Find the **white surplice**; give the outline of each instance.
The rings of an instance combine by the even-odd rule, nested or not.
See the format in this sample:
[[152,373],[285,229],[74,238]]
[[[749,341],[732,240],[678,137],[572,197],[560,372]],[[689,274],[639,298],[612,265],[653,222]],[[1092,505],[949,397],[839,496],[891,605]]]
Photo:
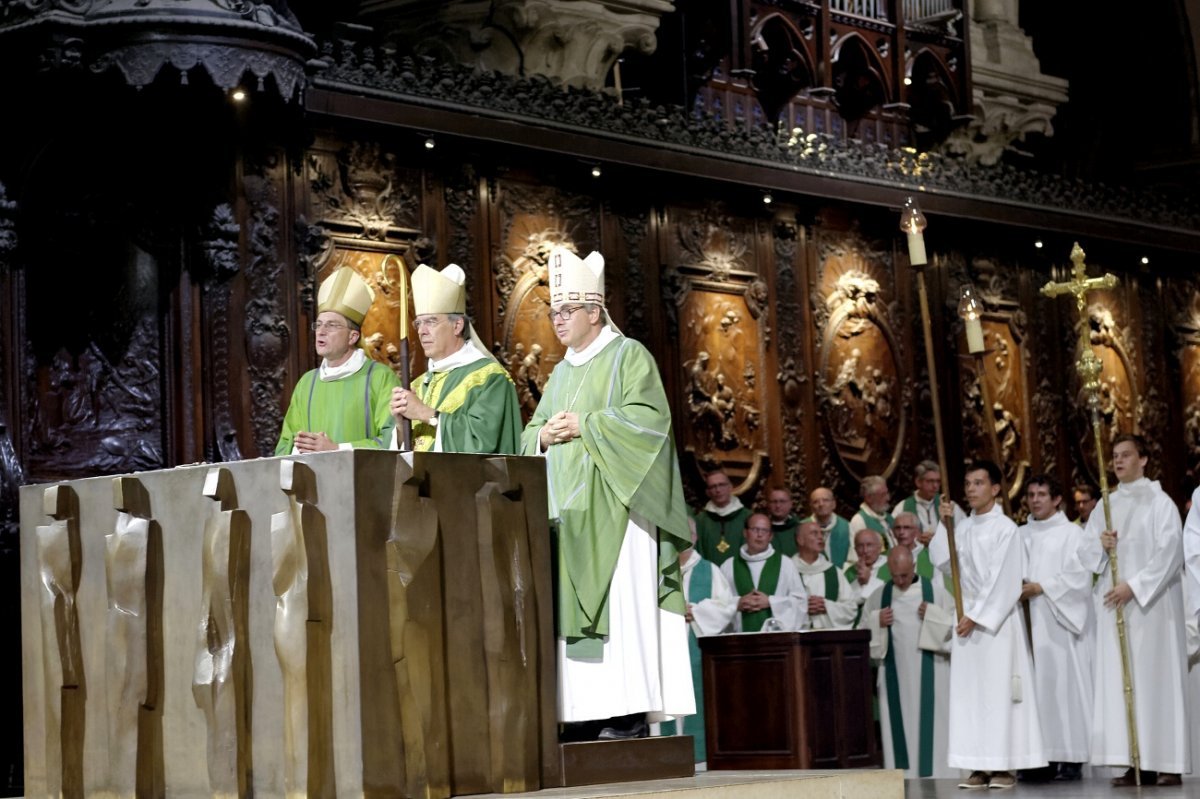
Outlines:
[[[1121,485],[1110,496],[1113,529],[1118,533],[1117,552],[1120,578],[1131,587],[1135,598],[1123,606],[1130,659],[1141,769],[1180,774],[1191,770],[1186,678],[1186,645],[1182,570],[1183,560],[1182,532],[1179,511],[1157,482],[1143,478]],[[1096,639],[1091,759],[1094,765],[1130,766],[1130,758],[1120,652],[1115,610],[1104,607],[1103,596],[1113,587],[1106,553],[1099,538],[1106,525],[1103,511],[1098,506],[1089,519],[1080,553],[1082,565],[1101,576],[1095,585]]]
[[848,565],[846,571],[852,575],[846,578],[850,585],[856,605],[861,606],[868,597],[883,586],[884,582],[879,575],[881,569],[886,563],[886,558],[881,554],[872,565],[870,575],[867,582],[863,584],[858,581],[856,569]]
[[[769,598],[772,617],[778,621],[782,631],[798,631],[804,629],[808,620],[806,591],[798,573],[788,557],[781,557],[779,576],[775,590]],[[752,555],[747,554],[746,546],[742,545],[737,555],[721,563],[720,570],[734,591],[738,590],[733,571],[734,562],[739,558],[746,562],[753,583],[757,587],[765,563],[775,551],[769,544],[763,552]],[[734,632],[742,632],[742,615],[739,611],[734,617]]]
[[[1043,748],[1031,662],[1023,620],[1017,609],[1024,571],[1024,550],[1015,523],[1006,517],[998,504],[985,514],[974,512],[955,529],[964,615],[974,621],[977,627],[966,637],[954,636],[951,658],[948,764],[955,768],[990,771],[1037,768],[1048,764]],[[951,568],[946,529],[940,524],[929,547],[932,564],[945,573]]]
[[1191,619],[1196,620],[1200,613],[1200,487],[1196,487],[1191,497],[1191,506],[1186,517],[1183,530],[1183,544],[1185,564],[1185,585],[1186,611]]
[[1092,710],[1092,654],[1095,630],[1091,572],[1084,568],[1077,556],[1084,532],[1060,511],[1045,520],[1032,519],[1020,528],[1027,558],[1026,579],[1041,586],[1043,593],[1030,599],[1035,679],[1045,754],[1049,761],[1083,763],[1088,761]]
[[[943,588],[941,578],[932,581],[935,609],[942,612],[927,611],[925,621],[920,617],[919,608],[923,601],[921,578],[917,578],[905,592],[893,587],[891,607],[893,614],[891,642],[895,658],[901,713],[909,761],[906,778],[919,778],[920,741],[921,665],[924,650],[918,645],[925,627],[925,638],[941,641],[941,648],[933,654],[934,691],[933,706],[933,778],[950,778],[959,776],[958,771],[949,767],[947,760],[949,701],[950,650],[955,621],[953,597]],[[879,625],[883,589],[881,585],[865,602],[860,626],[871,631],[870,657],[878,662],[877,692],[885,769],[896,768],[884,659],[889,649],[887,629]]]
[[[690,624],[691,631],[697,638],[722,633],[731,627],[735,615],[738,597],[727,580],[720,573],[720,568],[710,565],[714,573],[711,582],[710,598],[694,603],[688,602],[693,618]],[[690,596],[692,576],[697,565],[704,561],[699,553],[692,549],[682,567],[683,577],[683,593],[685,600]]]
[[[802,582],[809,597],[815,596],[825,598],[826,612],[822,614],[810,615],[808,629],[848,629],[852,627],[858,610],[856,594],[841,571],[833,567],[830,561],[823,555],[819,555],[812,564],[807,563],[797,554],[790,558],[800,576]],[[827,569],[832,569],[837,579],[837,595],[833,598],[826,596],[826,580],[825,573]]]

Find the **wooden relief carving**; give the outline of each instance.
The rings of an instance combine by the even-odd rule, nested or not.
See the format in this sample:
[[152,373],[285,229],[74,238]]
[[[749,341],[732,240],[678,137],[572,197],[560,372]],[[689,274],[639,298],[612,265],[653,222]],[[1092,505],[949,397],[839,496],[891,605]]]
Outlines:
[[1181,380],[1178,400],[1182,402],[1185,454],[1187,471],[1193,482],[1200,478],[1200,289],[1193,283],[1180,281],[1171,285],[1173,296],[1185,298],[1176,311],[1174,318],[1174,330],[1178,347],[1177,355]]
[[[1142,388],[1135,413],[1139,430],[1146,437],[1151,453],[1151,474],[1158,476],[1166,463],[1163,457],[1164,446],[1169,436],[1169,414],[1168,399],[1163,390],[1169,383],[1170,367],[1160,332],[1168,323],[1162,310],[1166,305],[1153,280],[1137,280],[1141,329],[1141,346],[1138,363]],[[1166,480],[1165,489],[1171,491],[1170,481]]]
[[[1114,297],[1108,292],[1098,292],[1101,299],[1088,305],[1086,319],[1077,322],[1073,329],[1072,364],[1079,356],[1079,324],[1087,324],[1091,347],[1102,363],[1100,412],[1106,463],[1111,463],[1111,443],[1121,433],[1141,432],[1137,415],[1140,399],[1132,356],[1133,348],[1128,329],[1120,326],[1110,307]],[[1090,481],[1097,485],[1095,446],[1090,417],[1087,411],[1087,399],[1076,372],[1072,368],[1069,382],[1071,395],[1074,399],[1074,411],[1071,415],[1073,438],[1078,442],[1080,461]]]
[[[599,247],[598,212],[590,198],[566,195],[552,188],[505,183],[499,188],[503,233],[492,268],[499,299],[502,330],[497,356],[513,376],[523,411],[530,415],[535,408],[549,374],[565,352],[547,318],[549,294],[547,275],[549,253],[556,244],[567,246],[582,256]],[[612,283],[619,279],[616,264],[606,266],[606,281]]]
[[259,454],[273,454],[282,424],[285,393],[285,366],[290,334],[281,299],[283,262],[279,247],[280,227],[280,190],[270,164],[248,162],[243,187],[249,208],[248,236],[249,256],[244,272],[247,300],[243,316],[247,369],[249,373],[254,444]]
[[[1036,371],[1037,387],[1032,396],[1032,408],[1036,425],[1040,464],[1038,471],[1053,474],[1058,471],[1058,452],[1060,432],[1063,428],[1064,418],[1064,377],[1067,370],[1059,364],[1067,364],[1067,368],[1074,368],[1067,362],[1068,352],[1063,352],[1059,358],[1053,343],[1057,339],[1054,315],[1051,311],[1050,300],[1039,296],[1032,318],[1032,328],[1031,337],[1033,341],[1046,342],[1044,346],[1033,347],[1032,351],[1036,358]],[[1050,281],[1049,274],[1034,274],[1031,279],[1034,285],[1041,286]]]
[[[427,604],[442,594],[441,590],[429,590],[429,581],[440,587],[439,561],[431,556],[438,541],[438,518],[435,501],[421,494],[422,475],[415,474],[406,461],[398,460],[396,467],[391,526],[386,552],[390,650],[397,690],[403,747],[404,781],[407,796],[440,797],[450,796],[448,751],[437,743],[446,741],[446,707],[433,701],[433,697],[445,694],[444,686],[434,682],[442,680],[441,632],[437,622],[439,610]],[[425,590],[409,592],[409,588],[418,578],[426,582]]]
[[475,495],[482,594],[484,646],[488,678],[488,727],[491,761],[490,781],[495,792],[526,791],[540,786],[539,719],[535,708],[523,703],[514,709],[509,698],[537,695],[537,675],[540,670],[533,570],[527,536],[526,510],[521,486],[509,477],[505,459],[488,459],[487,468],[490,479]]
[[885,304],[881,276],[885,254],[868,251],[864,243],[856,236],[824,245],[816,295],[820,341],[816,391],[822,412],[824,431],[841,468],[857,481],[870,474],[889,476],[897,467],[908,422],[908,393],[901,384],[901,346],[894,331],[890,310]]
[[743,478],[739,494],[758,482],[766,456],[758,380],[763,368],[768,318],[763,314],[766,304],[766,285],[753,270],[750,226],[711,209],[681,214],[677,226],[680,265],[669,270],[669,281],[676,289],[665,301],[673,303],[677,321],[684,394],[683,409],[687,416],[683,450],[691,454],[702,470],[722,465]]
[[36,528],[37,561],[41,584],[40,601],[46,717],[44,723],[47,790],[49,796],[75,798],[83,796],[83,750],[86,695],[76,599],[82,568],[82,555],[79,534],[79,504],[77,494],[68,486],[51,486],[43,492],[43,511],[54,520]]
[[[985,409],[982,388],[975,358],[969,354],[960,321],[954,329],[961,364],[962,406],[965,453],[967,458],[983,457],[997,461],[1003,470],[1009,498],[1019,497],[1032,460],[1030,428],[1029,393],[1027,386],[1026,318],[1016,297],[1017,288],[1010,279],[1014,270],[1003,269],[990,259],[976,258],[969,273],[958,276],[972,282],[985,305],[982,323],[986,353],[982,361],[993,407]],[[947,296],[947,310],[956,313],[959,293],[956,289]],[[993,453],[986,426],[993,425],[999,453]],[[953,310],[948,306],[954,300]]]
[[201,619],[199,624],[192,679],[192,694],[207,723],[207,759],[210,788],[215,796],[246,796],[249,785],[249,705],[247,701],[248,627],[248,595],[250,566],[250,518],[246,511],[237,509],[237,496],[231,472],[225,468],[213,468],[206,473],[202,494],[214,500],[215,508],[206,520],[203,534]]
[[108,744],[112,793],[121,797],[160,795],[163,781],[161,714],[162,674],[162,554],[161,531],[152,519],[148,493],[139,479],[119,476],[113,480],[114,506],[118,511],[114,532],[106,536],[105,562],[108,602],[107,625],[107,682]]
[[797,250],[797,225],[793,222],[781,222],[776,224],[774,232],[774,244],[776,287],[779,299],[776,306],[777,325],[782,332],[779,343],[779,357],[780,369],[776,377],[780,385],[784,462],[782,468],[786,478],[786,484],[795,496],[803,496],[805,492],[806,455],[801,434],[801,401],[808,382],[808,371],[805,364],[801,333],[805,323],[802,317],[802,308],[796,296],[798,283],[793,263]]
[[46,367],[34,360],[27,361],[29,382],[25,383],[25,412],[30,428],[30,472],[34,474],[88,474],[143,471],[164,465],[162,450],[160,352],[158,320],[153,313],[138,319],[127,341],[116,345],[123,348],[118,359],[112,359],[98,341],[90,341],[77,355],[60,348]]
[[202,245],[206,266],[203,282],[205,310],[210,332],[209,340],[212,407],[216,457],[209,455],[211,460],[234,461],[243,459],[238,444],[230,381],[231,368],[229,332],[231,281],[239,269],[239,238],[241,229],[229,204],[221,204],[215,208]]
[[332,601],[324,516],[318,509],[315,476],[307,465],[293,460],[280,461],[280,488],[287,496],[287,509],[271,516],[272,589],[277,599],[274,627],[275,649],[282,673],[284,701],[284,788],[289,796],[333,796],[335,787],[332,733],[331,658]]

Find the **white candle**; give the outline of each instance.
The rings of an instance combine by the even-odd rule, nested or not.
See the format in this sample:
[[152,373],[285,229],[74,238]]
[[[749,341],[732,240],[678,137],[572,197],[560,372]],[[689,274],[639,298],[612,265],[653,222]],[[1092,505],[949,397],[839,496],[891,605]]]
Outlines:
[[911,266],[915,266],[927,264],[927,258],[922,232],[909,232],[906,233]]
[[985,348],[983,332],[980,318],[974,315],[970,315],[964,319],[968,350],[971,354],[983,352]]

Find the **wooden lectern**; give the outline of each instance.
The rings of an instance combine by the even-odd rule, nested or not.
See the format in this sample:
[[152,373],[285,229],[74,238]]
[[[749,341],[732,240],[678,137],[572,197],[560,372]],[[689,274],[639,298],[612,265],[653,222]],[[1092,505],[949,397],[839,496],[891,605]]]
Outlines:
[[747,769],[823,769],[881,767],[873,717],[872,682],[869,653],[870,633],[864,630],[831,630],[827,631],[732,634],[701,638],[708,768],[712,770]]

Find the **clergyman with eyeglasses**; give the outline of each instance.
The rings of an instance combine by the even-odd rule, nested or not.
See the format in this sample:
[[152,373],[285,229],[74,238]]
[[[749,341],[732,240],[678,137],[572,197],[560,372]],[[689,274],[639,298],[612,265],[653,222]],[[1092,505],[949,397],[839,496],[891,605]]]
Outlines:
[[644,737],[648,722],[695,713],[678,551],[690,547],[690,534],[666,395],[654,358],[642,344],[619,333],[604,307],[604,258],[595,252],[582,259],[565,247],[556,247],[549,256],[550,321],[567,354],[553,369],[533,417],[522,436],[523,453],[545,456],[548,476],[549,514],[558,527],[559,713],[564,739]]
[[[413,448],[417,451],[517,454],[520,446],[521,418],[518,399],[511,376],[480,341],[466,315],[465,271],[453,263],[439,271],[422,264],[413,273],[414,327],[428,362],[428,370],[413,381],[411,389],[393,388],[389,409],[398,424],[405,418],[413,423]],[[398,448],[396,431],[393,427],[391,448]]]
[[390,368],[369,358],[359,346],[362,324],[375,297],[370,285],[350,267],[342,267],[325,280],[318,291],[318,316],[313,325],[316,350],[322,361],[318,368],[306,372],[297,383],[284,419],[275,455],[295,454],[353,448],[383,448],[391,434],[392,419],[388,407],[391,390],[399,382]]

